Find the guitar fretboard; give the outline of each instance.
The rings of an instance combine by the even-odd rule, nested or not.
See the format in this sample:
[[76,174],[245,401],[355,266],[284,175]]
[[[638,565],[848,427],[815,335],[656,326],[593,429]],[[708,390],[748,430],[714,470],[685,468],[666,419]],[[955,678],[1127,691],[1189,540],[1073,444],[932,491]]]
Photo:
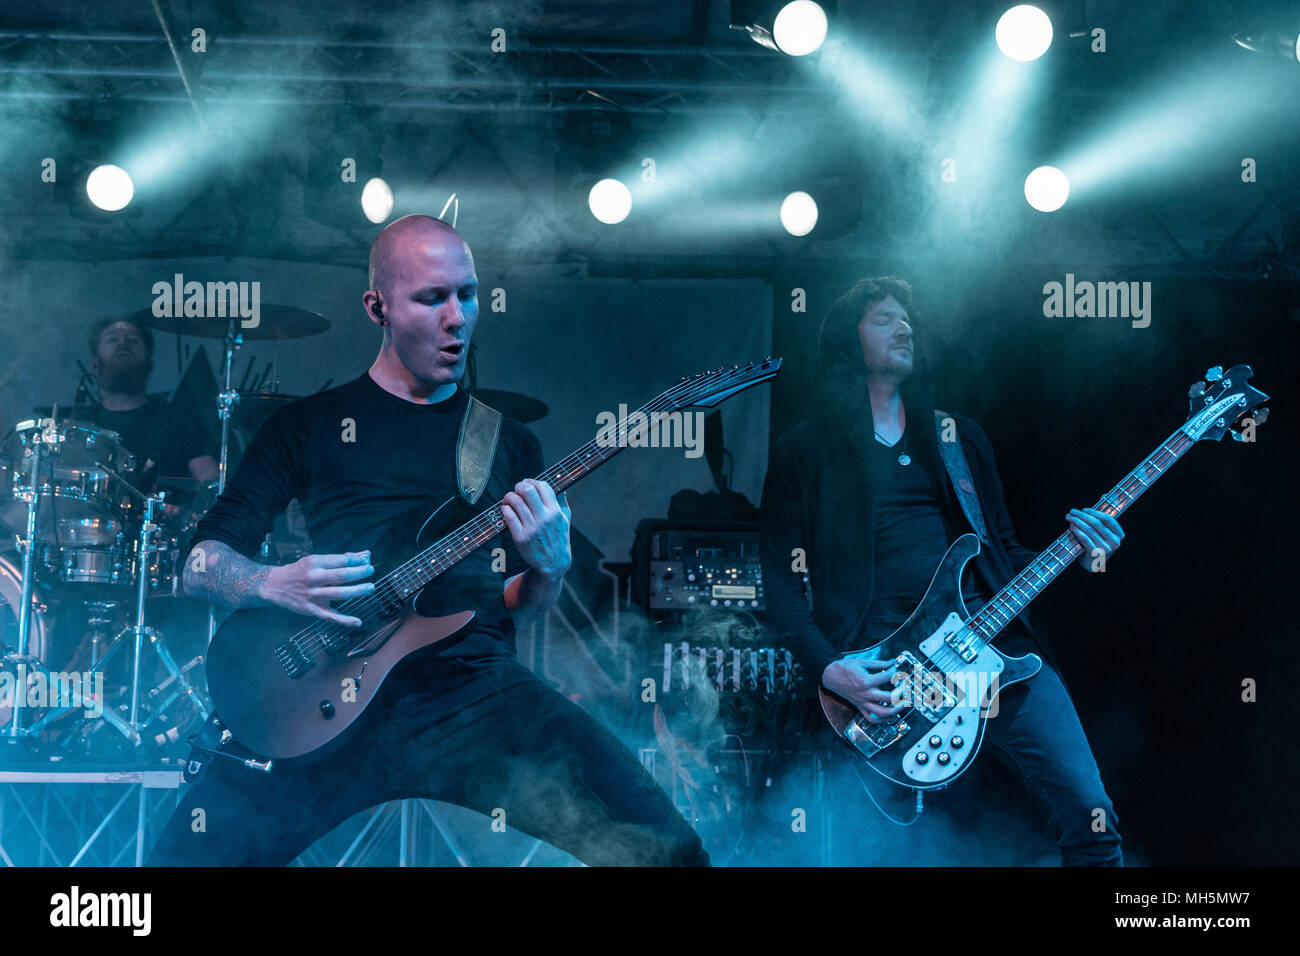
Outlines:
[[[1083,547],[1068,530],[1036,557],[978,612],[965,623],[987,644],[1065,569],[1075,561],[1083,551]],[[1097,510],[1113,516],[1121,514],[1179,459],[1196,442],[1180,428],[1167,439],[1093,506]]]

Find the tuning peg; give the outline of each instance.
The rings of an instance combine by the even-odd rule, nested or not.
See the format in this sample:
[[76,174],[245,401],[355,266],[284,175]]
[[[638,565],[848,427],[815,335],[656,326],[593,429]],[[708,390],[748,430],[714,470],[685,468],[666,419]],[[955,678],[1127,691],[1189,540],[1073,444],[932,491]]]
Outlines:
[[1202,381],[1198,381],[1191,386],[1188,391],[1188,397],[1194,399],[1204,395],[1206,388],[1206,383]]
[[1208,382],[1215,382],[1220,380],[1223,375],[1223,370],[1221,366],[1214,366],[1207,370],[1205,374],[1205,380]]

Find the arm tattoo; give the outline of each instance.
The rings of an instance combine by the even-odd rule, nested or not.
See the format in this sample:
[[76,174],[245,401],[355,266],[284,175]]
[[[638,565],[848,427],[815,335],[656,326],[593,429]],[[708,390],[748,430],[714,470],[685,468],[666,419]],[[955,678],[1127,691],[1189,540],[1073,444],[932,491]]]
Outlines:
[[186,561],[183,577],[184,590],[187,595],[231,608],[266,606],[269,602],[259,596],[260,587],[270,574],[272,567],[250,560],[223,543],[212,540],[204,540],[194,545]]

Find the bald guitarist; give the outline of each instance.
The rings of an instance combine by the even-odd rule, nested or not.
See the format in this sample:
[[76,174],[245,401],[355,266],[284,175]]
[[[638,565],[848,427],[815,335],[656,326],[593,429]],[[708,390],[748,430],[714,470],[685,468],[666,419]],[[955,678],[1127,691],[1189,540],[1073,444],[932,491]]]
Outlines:
[[[473,553],[427,589],[416,609],[428,615],[474,610],[475,618],[465,633],[417,652],[401,662],[338,746],[306,762],[278,762],[264,775],[218,758],[180,804],[154,851],[153,864],[285,864],[350,815],[383,801],[421,796],[481,811],[485,833],[496,820],[567,851],[588,864],[708,865],[701,842],[635,757],[585,712],[537,679],[514,656],[514,629],[555,602],[570,563],[569,506],[547,483],[521,478],[542,472],[539,442],[524,425],[505,419],[495,455],[512,488],[502,500],[506,573],[495,571],[490,547]],[[417,527],[406,527],[412,507],[456,497],[456,438],[469,399],[460,385],[479,308],[475,264],[467,244],[451,226],[428,216],[408,216],[385,227],[370,251],[370,288],[362,297],[367,317],[383,332],[380,351],[370,370],[351,383],[286,405],[261,426],[223,495],[198,528],[185,577],[186,592],[237,609],[271,605],[352,628],[361,621],[329,605],[373,593],[371,557],[391,533],[413,537]],[[295,496],[300,501],[318,553],[279,568],[251,559],[277,513]],[[191,826],[198,807],[207,813],[201,833]]]

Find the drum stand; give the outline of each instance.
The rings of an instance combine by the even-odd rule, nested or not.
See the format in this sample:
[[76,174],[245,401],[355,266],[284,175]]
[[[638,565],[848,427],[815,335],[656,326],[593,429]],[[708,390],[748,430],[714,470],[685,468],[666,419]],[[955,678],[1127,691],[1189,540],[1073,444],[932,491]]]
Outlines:
[[[232,370],[234,353],[242,344],[242,335],[236,329],[236,319],[233,315],[229,320],[227,332],[224,341],[224,390],[217,396],[218,414],[222,424],[221,431],[220,455],[217,487],[218,495],[224,492],[226,486],[231,409],[239,400],[239,392],[232,388]],[[210,644],[216,633],[216,610],[210,603],[208,613],[208,643]]]
[[[181,696],[186,697],[205,721],[210,713],[206,704],[187,678],[186,673],[177,665],[160,633],[146,625],[146,602],[149,584],[148,556],[161,550],[155,542],[159,527],[154,521],[164,502],[165,494],[145,495],[122,480],[122,484],[145,500],[145,512],[139,533],[138,566],[135,624],[120,631],[103,656],[96,661],[88,673],[95,674],[103,670],[112,660],[130,636],[133,640],[133,660],[129,717],[125,720],[101,701],[102,717],[135,747],[142,745],[140,713],[141,665],[146,640],[178,687],[169,699],[169,703]],[[66,707],[53,710],[33,725],[30,732],[35,733],[52,721],[76,708]]]
[[55,417],[39,422],[41,429],[31,441],[30,460],[31,475],[29,493],[25,495],[27,507],[26,534],[18,615],[18,644],[16,653],[4,657],[5,662],[13,661],[16,665],[11,720],[3,736],[12,742],[24,738],[33,738],[39,731],[39,723],[24,729],[23,721],[27,698],[29,672],[42,672],[47,682],[50,673],[43,663],[27,653],[31,620],[35,545],[40,494],[39,478],[42,447],[47,444],[54,446],[53,454],[57,457],[57,447],[62,438]]

